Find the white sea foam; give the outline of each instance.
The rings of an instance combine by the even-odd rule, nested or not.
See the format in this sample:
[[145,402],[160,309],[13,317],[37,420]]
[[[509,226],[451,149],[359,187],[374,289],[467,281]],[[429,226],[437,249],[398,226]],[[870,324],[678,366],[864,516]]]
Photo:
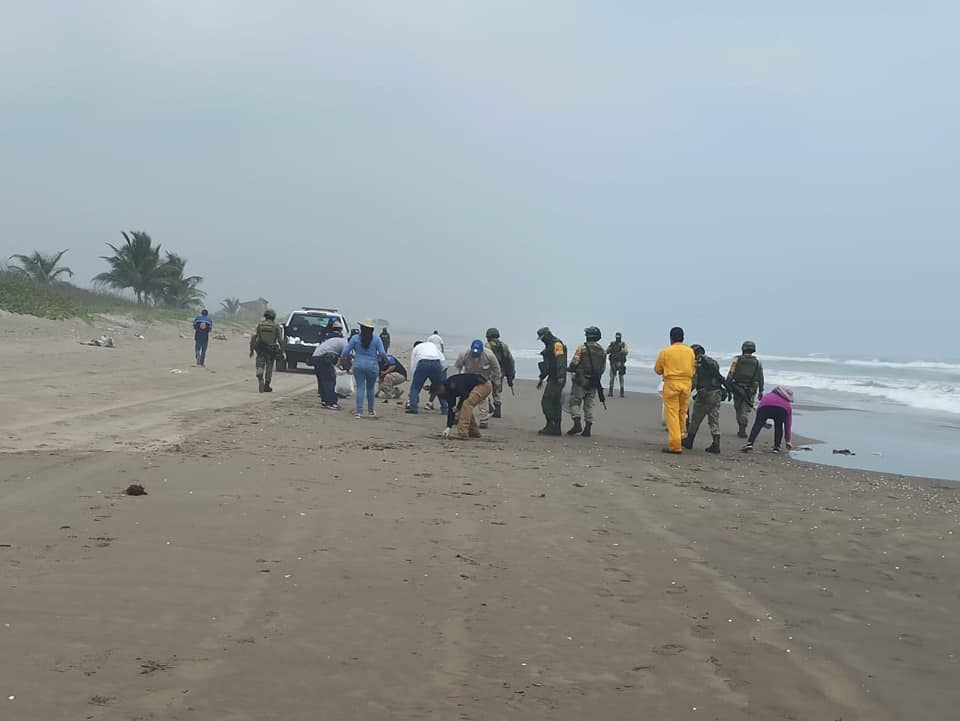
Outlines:
[[[934,412],[960,415],[960,364],[926,360],[904,361],[888,361],[877,359],[837,359],[817,354],[812,356],[768,355],[759,356],[764,363],[768,390],[778,383],[802,390],[797,397],[803,401],[802,389],[810,389],[819,400],[826,398],[837,405],[901,405]],[[650,351],[632,352],[627,365],[635,373],[627,375],[628,383],[636,390],[649,390],[657,382],[652,370],[656,354]],[[518,359],[539,360],[539,352],[535,350],[519,350],[514,353]],[[718,353],[711,355],[723,364],[731,356]]]

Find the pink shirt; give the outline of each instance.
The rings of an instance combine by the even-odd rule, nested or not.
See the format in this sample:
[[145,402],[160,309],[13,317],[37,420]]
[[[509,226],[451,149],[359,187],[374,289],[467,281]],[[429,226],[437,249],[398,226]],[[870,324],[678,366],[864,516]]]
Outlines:
[[764,394],[757,407],[758,410],[764,407],[775,407],[784,409],[786,412],[784,433],[786,442],[791,442],[792,420],[792,403],[773,391]]

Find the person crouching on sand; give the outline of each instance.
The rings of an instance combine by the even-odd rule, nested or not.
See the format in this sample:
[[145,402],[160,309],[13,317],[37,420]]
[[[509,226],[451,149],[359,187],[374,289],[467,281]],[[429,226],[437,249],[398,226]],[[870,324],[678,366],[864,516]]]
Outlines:
[[[492,383],[483,376],[476,373],[461,373],[449,377],[439,385],[438,396],[447,406],[447,427],[444,432],[444,437],[448,437],[452,428],[456,425],[458,430],[453,437],[459,440],[481,437],[479,426],[473,410],[486,400],[492,391]],[[459,421],[456,415],[459,410]]]
[[753,450],[755,440],[768,421],[774,421],[774,453],[781,453],[781,441],[785,439],[787,449],[792,450],[792,409],[794,397],[791,390],[778,385],[773,391],[763,395],[757,407],[755,420],[747,442],[741,450],[746,453]]

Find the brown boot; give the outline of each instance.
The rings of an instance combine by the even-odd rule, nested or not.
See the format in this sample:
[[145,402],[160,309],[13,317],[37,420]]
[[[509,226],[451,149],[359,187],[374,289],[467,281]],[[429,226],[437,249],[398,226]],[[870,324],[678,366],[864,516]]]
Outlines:
[[581,419],[578,417],[573,417],[573,425],[571,429],[567,431],[567,435],[574,435],[582,433],[583,429],[581,423]]

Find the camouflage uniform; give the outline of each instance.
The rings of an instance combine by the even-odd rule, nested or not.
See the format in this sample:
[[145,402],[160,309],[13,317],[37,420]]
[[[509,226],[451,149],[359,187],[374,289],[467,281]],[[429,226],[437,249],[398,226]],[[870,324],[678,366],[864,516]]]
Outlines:
[[268,392],[272,391],[270,384],[275,363],[278,359],[283,360],[283,326],[276,322],[276,313],[269,309],[264,314],[264,319],[259,322],[250,337],[250,356],[256,354],[256,375],[260,392]]
[[[491,328],[486,331],[486,346],[496,357],[500,366],[502,374],[509,387],[513,388],[516,372],[514,359],[508,345],[500,340],[499,329]],[[493,405],[487,409],[496,418],[501,418],[502,392],[502,385],[500,388],[494,387],[491,398]]]
[[[593,408],[598,386],[606,365],[606,354],[599,342],[601,332],[595,327],[586,328],[587,343],[577,347],[567,370],[574,375],[568,405],[568,410],[573,419],[574,424],[567,435],[581,434],[589,438],[594,418]],[[581,429],[581,406],[586,427]]]
[[539,364],[539,387],[546,382],[541,401],[542,410],[546,420],[546,426],[539,432],[544,435],[562,435],[560,425],[562,418],[562,389],[566,381],[567,349],[564,343],[553,335],[548,327],[543,327],[538,330],[538,339],[545,345],[541,355],[543,359]]
[[738,391],[734,400],[737,421],[739,426],[738,437],[747,438],[746,430],[749,420],[750,413],[754,406],[754,398],[759,399],[763,395],[764,381],[762,365],[755,355],[756,345],[751,341],[745,341],[742,346],[742,354],[734,357],[726,378]]
[[693,345],[696,355],[696,370],[693,380],[693,389],[695,393],[693,408],[687,427],[687,435],[682,444],[686,449],[691,449],[696,435],[704,418],[707,417],[713,443],[705,450],[715,453],[719,452],[720,427],[719,422],[720,405],[726,396],[717,361],[705,355],[702,346]]
[[606,353],[609,357],[610,365],[610,374],[608,395],[612,396],[614,392],[614,386],[615,378],[619,375],[620,397],[624,397],[624,377],[626,370],[626,363],[628,352],[627,344],[622,341],[621,333],[617,333],[615,340],[608,345]]

